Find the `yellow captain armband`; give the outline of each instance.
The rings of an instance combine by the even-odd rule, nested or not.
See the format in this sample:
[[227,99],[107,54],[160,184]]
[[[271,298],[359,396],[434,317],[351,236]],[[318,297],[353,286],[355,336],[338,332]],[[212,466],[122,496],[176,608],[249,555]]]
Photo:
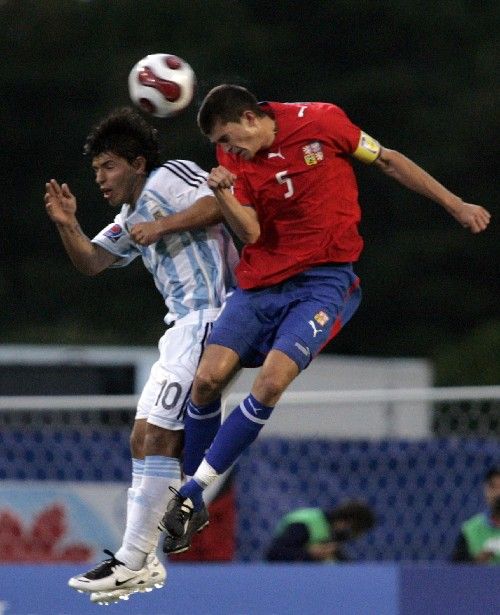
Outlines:
[[359,142],[357,147],[352,155],[357,159],[367,164],[371,164],[373,162],[379,157],[381,149],[381,145],[374,139],[367,134],[361,131]]

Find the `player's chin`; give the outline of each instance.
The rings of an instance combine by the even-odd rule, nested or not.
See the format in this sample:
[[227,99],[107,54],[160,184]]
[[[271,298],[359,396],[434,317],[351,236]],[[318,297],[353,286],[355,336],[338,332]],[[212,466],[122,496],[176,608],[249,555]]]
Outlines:
[[251,151],[247,150],[241,150],[237,155],[245,160],[251,160],[254,156],[254,155]]

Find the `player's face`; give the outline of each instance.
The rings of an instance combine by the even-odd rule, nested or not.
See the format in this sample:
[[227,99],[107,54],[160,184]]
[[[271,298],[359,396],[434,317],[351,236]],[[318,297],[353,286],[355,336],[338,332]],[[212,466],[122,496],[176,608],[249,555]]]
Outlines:
[[144,184],[145,176],[142,159],[137,159],[130,164],[126,159],[111,152],[104,152],[93,158],[92,165],[95,174],[95,178],[103,196],[111,206],[116,207],[120,206],[125,203],[134,204],[138,198]]
[[245,112],[239,122],[230,122],[226,123],[216,122],[210,136],[210,141],[215,144],[219,144],[224,151],[248,160],[252,159],[258,151],[264,147],[265,140],[262,129],[262,125],[258,118],[251,112]]

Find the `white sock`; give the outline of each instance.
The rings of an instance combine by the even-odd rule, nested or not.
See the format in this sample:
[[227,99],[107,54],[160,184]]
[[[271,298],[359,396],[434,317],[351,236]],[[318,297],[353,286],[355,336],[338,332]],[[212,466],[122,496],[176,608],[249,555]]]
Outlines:
[[143,459],[132,458],[132,478],[131,485],[127,492],[127,500],[126,523],[128,519],[130,514],[130,508],[135,496],[136,490],[140,487],[144,471],[144,467],[145,463]]
[[193,479],[204,489],[216,480],[220,476],[212,466],[204,459],[203,459],[195,473]]
[[146,562],[147,555],[156,549],[159,536],[158,524],[164,514],[168,502],[172,495],[168,487],[180,488],[180,463],[178,459],[160,456],[146,456],[145,461],[144,474],[140,485],[135,491],[134,497],[129,506],[127,525],[123,539],[122,545],[114,556],[132,570],[137,570],[143,567]]
[[[144,470],[144,459],[139,459],[133,458],[132,460],[133,466],[131,487],[127,490],[127,520],[129,517],[132,504],[137,490],[140,486],[142,481]],[[148,564],[156,555],[156,544],[151,552],[148,556],[147,560]]]

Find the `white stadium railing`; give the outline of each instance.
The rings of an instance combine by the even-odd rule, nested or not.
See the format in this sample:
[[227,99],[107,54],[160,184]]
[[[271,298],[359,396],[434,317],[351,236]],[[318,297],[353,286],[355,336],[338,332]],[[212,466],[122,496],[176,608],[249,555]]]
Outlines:
[[[295,437],[299,436],[346,437],[411,437],[415,438],[430,436],[433,432],[444,433],[448,432],[465,433],[473,421],[477,435],[498,435],[500,412],[500,386],[482,386],[478,387],[407,388],[330,391],[289,391],[283,395],[266,428],[266,434]],[[46,411],[134,411],[138,399],[137,395],[60,395],[56,396],[0,396],[0,413],[12,415],[19,412],[36,413]],[[231,408],[241,401],[243,394],[228,394],[225,407]]]
[[[308,404],[365,403],[426,402],[438,402],[496,400],[500,400],[500,385],[496,386],[411,388],[391,389],[378,389],[331,391],[303,391],[285,392],[279,403],[294,406],[302,407]],[[45,395],[43,396],[0,396],[0,411],[56,409],[73,410],[105,409],[112,410],[134,409],[140,396],[136,395]],[[227,398],[227,404],[235,404],[242,400],[242,396],[238,394],[230,394]]]

